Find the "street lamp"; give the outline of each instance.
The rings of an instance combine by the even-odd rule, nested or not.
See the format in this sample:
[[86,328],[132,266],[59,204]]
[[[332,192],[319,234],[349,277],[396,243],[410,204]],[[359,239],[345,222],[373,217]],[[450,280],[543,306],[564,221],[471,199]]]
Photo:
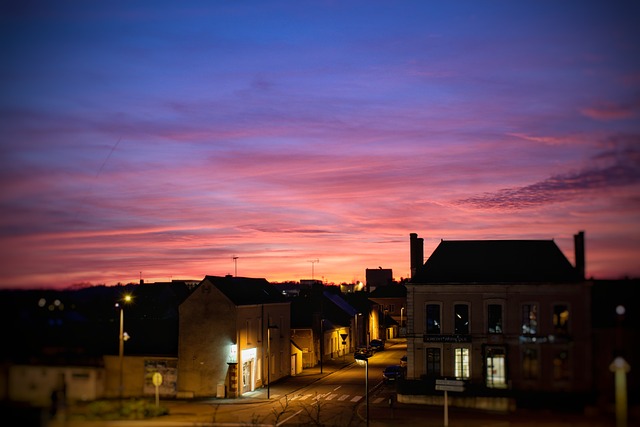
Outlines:
[[124,303],[129,303],[132,299],[132,295],[124,295],[123,300],[122,298],[123,303],[116,302],[115,307],[120,309],[120,313],[119,336],[119,396],[121,400],[123,397],[123,366],[124,346],[124,342],[129,339],[129,335],[124,332]]
[[358,325],[358,316],[361,316],[362,314],[363,313],[358,313],[354,316],[355,320],[355,347],[354,351],[358,351],[357,350],[359,346],[359,341],[360,343],[359,337],[360,335]]
[[355,353],[354,357],[358,365],[362,366],[363,364],[365,367],[365,395],[366,417],[366,426],[369,427],[369,407],[368,384],[368,356],[361,354]]
[[268,341],[267,344],[267,360],[268,358],[267,367],[267,397],[269,400],[270,396],[270,386],[271,356],[271,330],[274,329],[278,329],[278,326],[274,325],[269,325],[267,328]]
[[324,322],[324,318],[320,319],[320,372],[322,375],[323,371],[323,362],[324,342],[324,326],[323,328]]

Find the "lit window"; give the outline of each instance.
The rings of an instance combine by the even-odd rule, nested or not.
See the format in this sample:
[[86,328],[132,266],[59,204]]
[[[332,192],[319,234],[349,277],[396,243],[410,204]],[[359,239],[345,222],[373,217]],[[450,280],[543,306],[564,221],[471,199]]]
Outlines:
[[455,375],[456,378],[466,379],[470,377],[469,348],[455,348],[454,351],[455,359],[454,363]]

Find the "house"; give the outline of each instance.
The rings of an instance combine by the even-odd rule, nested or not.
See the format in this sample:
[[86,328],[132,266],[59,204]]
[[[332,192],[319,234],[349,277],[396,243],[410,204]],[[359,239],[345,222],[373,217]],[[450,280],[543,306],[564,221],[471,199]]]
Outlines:
[[392,269],[384,269],[380,267],[376,269],[371,269],[367,268],[365,271],[366,284],[366,288],[367,292],[372,292],[379,287],[383,287],[391,285],[393,282],[393,276]]
[[405,285],[393,283],[387,286],[378,287],[369,294],[369,299],[379,306],[379,317],[383,320],[380,324],[380,334],[385,340],[404,336],[404,327],[406,321],[407,290]]
[[235,397],[264,386],[294,373],[302,361],[295,360],[299,355],[299,349],[293,348],[290,342],[290,302],[273,286],[264,279],[228,276],[206,276],[183,303],[179,307],[178,378],[178,397]]
[[291,337],[293,343],[303,350],[303,364],[305,368],[312,367],[323,363],[323,360],[345,357],[347,353],[353,352],[357,346],[355,334],[358,312],[342,296],[337,287],[326,287],[320,283],[315,283],[309,290],[292,299],[291,307],[292,317]]
[[480,395],[492,391],[508,390],[512,396],[525,392],[541,396],[574,396],[584,402],[593,390],[591,314],[591,282],[584,279],[584,232],[574,235],[576,266],[571,264],[553,240],[468,240],[454,241],[442,240],[428,260],[422,265],[422,240],[414,232],[410,235],[412,279],[407,284],[407,379],[427,382],[431,391],[435,380],[445,378],[463,381],[467,390],[476,390]]

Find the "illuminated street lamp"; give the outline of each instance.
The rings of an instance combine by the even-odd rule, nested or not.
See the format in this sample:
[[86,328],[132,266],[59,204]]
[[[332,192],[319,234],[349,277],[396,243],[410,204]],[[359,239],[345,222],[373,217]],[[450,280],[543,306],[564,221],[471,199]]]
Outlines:
[[366,418],[366,426],[369,427],[369,407],[368,384],[368,356],[363,354],[355,353],[354,357],[358,365],[362,366],[363,364],[365,367],[365,396]]
[[124,330],[124,303],[129,303],[132,299],[132,295],[124,295],[123,299],[123,303],[116,303],[115,307],[120,309],[119,339],[119,396],[121,400],[123,396],[123,366],[124,346],[124,342],[130,338],[128,334]]

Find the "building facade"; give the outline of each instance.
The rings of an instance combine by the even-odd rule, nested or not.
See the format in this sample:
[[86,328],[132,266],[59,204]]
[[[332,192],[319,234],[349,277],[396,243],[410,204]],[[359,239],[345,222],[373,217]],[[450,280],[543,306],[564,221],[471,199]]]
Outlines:
[[[456,241],[442,241],[424,265],[411,267],[415,274],[407,285],[407,345],[408,350],[407,379],[437,379],[446,378],[462,380],[469,386],[479,389],[498,389],[543,392],[561,392],[588,393],[593,389],[592,358],[590,282],[584,280],[584,238],[582,232],[576,235],[576,267],[572,266],[552,240]],[[412,233],[411,244],[419,244],[423,241]],[[423,250],[412,246],[412,253]]]
[[178,382],[178,397],[235,397],[269,384],[291,374],[292,359],[297,357],[290,343],[290,303],[271,285],[264,279],[257,279],[227,276],[206,276],[194,291],[179,307]]

